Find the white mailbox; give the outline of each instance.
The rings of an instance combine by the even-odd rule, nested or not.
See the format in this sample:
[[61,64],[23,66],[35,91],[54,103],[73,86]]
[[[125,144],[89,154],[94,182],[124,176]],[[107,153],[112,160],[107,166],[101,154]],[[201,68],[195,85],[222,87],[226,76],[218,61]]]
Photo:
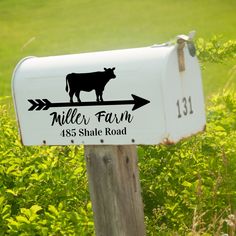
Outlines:
[[21,137],[24,145],[32,145],[111,144],[117,145],[132,144],[145,144],[174,143],[183,138],[204,130],[205,123],[204,99],[202,89],[200,66],[195,55],[191,55],[184,39],[180,42],[174,45],[160,45],[141,48],[119,50],[78,54],[74,55],[43,57],[29,57],[20,61],[16,67],[13,75],[12,88]]

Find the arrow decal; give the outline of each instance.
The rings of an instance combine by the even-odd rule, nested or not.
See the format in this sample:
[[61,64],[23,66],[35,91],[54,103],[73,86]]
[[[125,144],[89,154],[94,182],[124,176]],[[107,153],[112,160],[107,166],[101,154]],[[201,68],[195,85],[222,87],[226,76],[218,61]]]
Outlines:
[[31,103],[31,107],[27,110],[30,111],[31,111],[38,110],[36,111],[43,110],[47,110],[52,107],[61,107],[88,106],[98,106],[117,105],[133,105],[132,110],[135,110],[149,103],[150,103],[150,101],[140,97],[133,94],[131,94],[133,100],[117,100],[113,101],[93,102],[83,102],[77,103],[79,102],[69,103],[52,103],[47,99],[29,99],[27,100]]
[[28,101],[33,105],[27,110],[31,111],[35,110],[39,110],[43,109],[44,110],[48,110],[49,107],[51,107],[52,103],[50,102],[46,99],[34,99],[36,100],[29,99]]

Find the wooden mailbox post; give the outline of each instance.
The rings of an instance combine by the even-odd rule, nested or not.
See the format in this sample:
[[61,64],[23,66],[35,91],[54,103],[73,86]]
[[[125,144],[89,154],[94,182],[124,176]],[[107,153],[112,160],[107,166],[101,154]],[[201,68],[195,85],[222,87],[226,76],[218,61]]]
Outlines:
[[138,164],[137,154],[135,145],[111,146],[112,145],[96,146],[90,145],[92,146],[85,146],[85,156],[86,160],[90,191],[94,215],[96,235],[99,236],[142,236],[146,235],[145,232],[143,206],[141,195],[141,191],[139,179]]
[[145,236],[144,218],[137,162],[136,144],[143,144],[174,143],[183,138],[194,134],[204,129],[206,121],[202,88],[200,67],[195,54],[195,49],[189,37],[181,35],[177,39],[177,44],[169,44],[155,45],[148,47],[60,56],[44,57],[32,57],[26,58],[19,62],[13,74],[12,87],[15,107],[22,141],[23,145],[85,145],[85,152],[91,196],[95,221],[96,234],[103,236]]

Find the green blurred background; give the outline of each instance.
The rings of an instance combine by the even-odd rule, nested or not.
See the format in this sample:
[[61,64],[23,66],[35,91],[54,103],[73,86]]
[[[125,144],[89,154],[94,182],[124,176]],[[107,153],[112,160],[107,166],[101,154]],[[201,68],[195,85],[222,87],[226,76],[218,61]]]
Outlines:
[[[11,95],[11,79],[14,68],[19,60],[28,55],[41,56],[57,55],[115,49],[147,46],[152,44],[165,42],[172,39],[179,34],[186,34],[193,29],[197,31],[196,38],[202,37],[208,39],[215,35],[222,35],[225,40],[236,39],[236,0],[122,0],[30,0],[0,0],[0,97],[7,97]],[[235,61],[230,60],[222,64],[218,64],[206,63],[203,73],[203,80],[204,90],[206,97],[214,93],[223,88],[230,80],[230,87],[236,87]]]

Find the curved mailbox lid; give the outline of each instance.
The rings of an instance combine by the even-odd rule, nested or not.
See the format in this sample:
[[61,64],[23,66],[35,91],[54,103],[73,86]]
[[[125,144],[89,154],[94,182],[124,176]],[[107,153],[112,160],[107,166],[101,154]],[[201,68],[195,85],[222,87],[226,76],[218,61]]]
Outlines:
[[[169,103],[166,94],[170,95],[173,91],[168,89],[168,83],[172,84],[172,77],[179,77],[175,46],[167,46],[163,47],[150,47],[71,55],[36,58],[29,58],[18,65],[13,76],[13,92],[22,139],[23,145],[44,145],[95,144],[157,144],[169,137],[172,131],[167,124],[172,123],[167,118]],[[105,72],[104,68],[116,68],[112,70],[116,77],[112,76],[104,87],[102,98],[105,102],[96,102],[96,96],[95,91],[85,92],[87,86],[97,87],[95,80],[100,73],[99,80],[103,80]],[[79,96],[81,103],[77,102],[76,94],[73,95],[73,103],[71,103],[69,91],[73,91],[73,87],[75,91],[81,90]],[[73,81],[78,81],[78,75],[80,82],[72,82],[68,84],[68,93],[66,89],[66,78],[70,73]],[[81,89],[81,76],[83,81],[88,81],[88,76],[92,74],[92,80],[89,76],[89,82],[84,82]],[[168,71],[172,71],[170,76]]]

